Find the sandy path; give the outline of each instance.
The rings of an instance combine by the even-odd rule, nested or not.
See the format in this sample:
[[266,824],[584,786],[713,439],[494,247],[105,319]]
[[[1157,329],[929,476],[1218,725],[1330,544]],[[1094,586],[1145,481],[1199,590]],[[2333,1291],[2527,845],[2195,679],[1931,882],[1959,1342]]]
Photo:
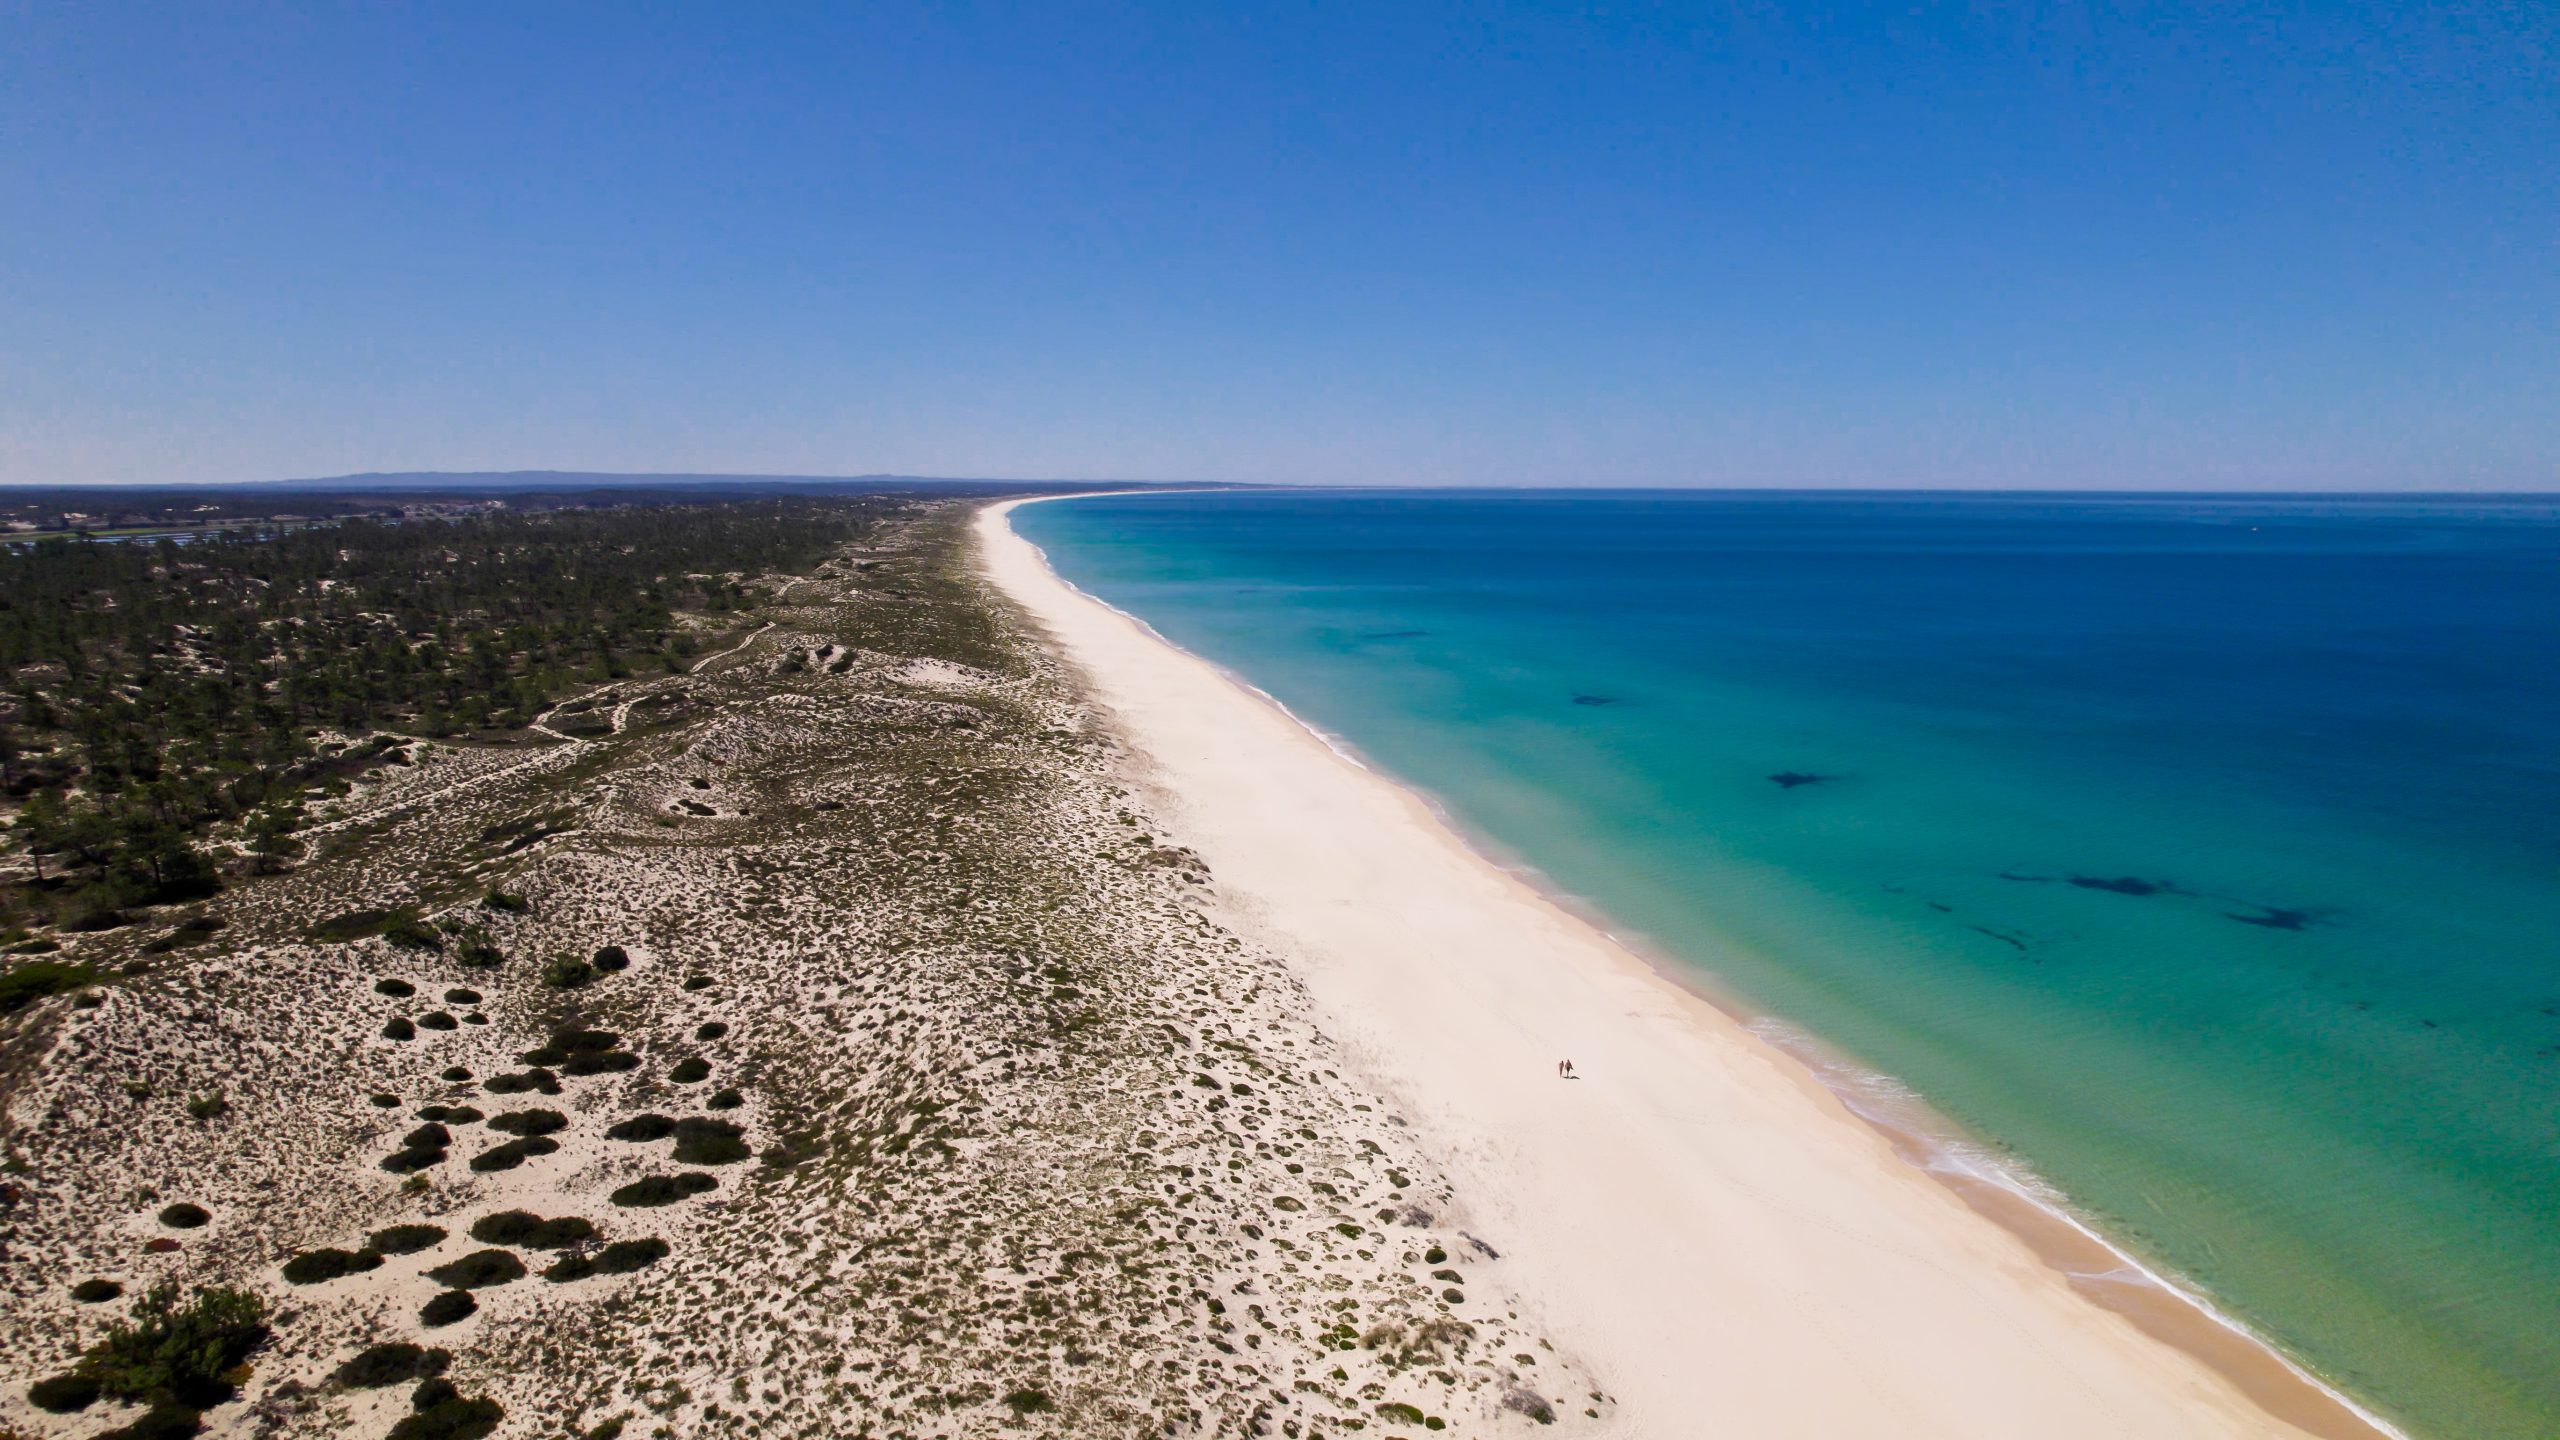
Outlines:
[[[2279,1419],[2217,1371],[2076,1294],[2022,1242],[1895,1154],[1803,1068],[1460,843],[1415,796],[1339,757],[1277,707],[1058,580],[1005,522],[1006,503],[979,517],[988,574],[1050,630],[1146,759],[1179,841],[1202,853],[1239,917],[1302,967],[1328,1022],[1449,1165],[1477,1233],[1504,1251],[1530,1304],[1614,1388],[1627,1434],[1648,1436],[2173,1437],[2378,1434],[2306,1382],[2277,1379]],[[1555,1061],[1568,1055],[1586,1078],[1558,1081]]]

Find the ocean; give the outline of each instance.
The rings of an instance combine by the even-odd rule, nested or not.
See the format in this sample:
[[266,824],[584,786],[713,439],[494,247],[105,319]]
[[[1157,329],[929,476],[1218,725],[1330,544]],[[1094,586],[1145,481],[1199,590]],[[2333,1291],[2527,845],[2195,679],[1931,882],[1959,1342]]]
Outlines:
[[2425,1437],[2560,1435],[2560,499],[1366,491],[1121,495],[1023,507],[1013,521],[1066,578],[1260,687],[1365,759],[1435,798],[1462,827],[1717,991],[1908,1087],[1994,1161],[2034,1177],[2103,1232],[2382,1413]]

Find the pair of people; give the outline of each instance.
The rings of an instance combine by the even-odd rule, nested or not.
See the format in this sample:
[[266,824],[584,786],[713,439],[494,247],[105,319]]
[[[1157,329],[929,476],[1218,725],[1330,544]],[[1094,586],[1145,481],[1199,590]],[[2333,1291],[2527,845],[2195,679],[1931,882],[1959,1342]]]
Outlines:
[[1573,1079],[1579,1077],[1575,1072],[1573,1061],[1565,1058],[1558,1063],[1557,1071],[1559,1078]]

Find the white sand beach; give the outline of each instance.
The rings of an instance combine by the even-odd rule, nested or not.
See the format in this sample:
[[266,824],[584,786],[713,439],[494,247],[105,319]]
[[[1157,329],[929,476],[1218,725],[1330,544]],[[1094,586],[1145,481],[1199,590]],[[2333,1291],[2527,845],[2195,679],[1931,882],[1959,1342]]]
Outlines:
[[[1006,522],[1011,503],[988,507],[977,522],[987,572],[1051,634],[1119,725],[1178,841],[1206,859],[1231,918],[1300,967],[1328,1028],[1449,1170],[1470,1232],[1501,1252],[1507,1280],[1541,1324],[1612,1393],[1620,1432],[1643,1436],[2164,1437],[2384,1434],[2339,1400],[2199,1314],[2136,1320],[2087,1298],[2023,1236],[1986,1217],[1852,1114],[1803,1066],[1463,844],[1416,796],[1339,756],[1277,706],[1058,579]],[[1582,1078],[1557,1078],[1567,1056]]]

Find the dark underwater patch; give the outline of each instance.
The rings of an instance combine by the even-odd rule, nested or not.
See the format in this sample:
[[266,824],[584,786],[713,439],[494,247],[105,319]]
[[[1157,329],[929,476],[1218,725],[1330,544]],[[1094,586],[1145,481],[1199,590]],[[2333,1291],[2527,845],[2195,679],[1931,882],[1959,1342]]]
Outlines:
[[2174,883],[2164,880],[2151,880],[2130,876],[2113,877],[2073,875],[2066,878],[2068,883],[2076,887],[2136,897],[2146,897],[2161,894],[2184,894]]
[[1602,694],[1576,693],[1571,696],[1571,703],[1580,706],[1603,707],[1624,703],[1620,697]]
[[1789,771],[1782,771],[1766,776],[1768,780],[1784,789],[1791,789],[1828,782],[1836,777],[1817,773]]

